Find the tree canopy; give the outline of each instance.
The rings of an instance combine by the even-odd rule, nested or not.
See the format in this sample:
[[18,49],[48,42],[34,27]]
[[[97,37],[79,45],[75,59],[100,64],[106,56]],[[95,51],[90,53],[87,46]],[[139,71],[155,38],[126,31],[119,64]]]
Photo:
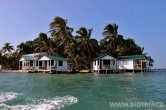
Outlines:
[[67,20],[58,16],[53,19],[53,20],[49,25],[49,29],[48,33],[39,33],[39,35],[33,40],[20,43],[17,47],[16,51],[15,51],[12,56],[12,51],[14,50],[13,46],[10,45],[10,43],[5,43],[0,52],[0,63],[3,63],[3,60],[5,60],[5,56],[3,56],[7,51],[8,55],[9,53],[11,58],[15,57],[15,61],[19,59],[21,55],[32,53],[41,52],[46,52],[50,55],[54,55],[66,57],[70,63],[70,68],[71,70],[76,69],[90,69],[91,67],[91,61],[95,58],[101,54],[110,54],[115,58],[119,56],[126,55],[139,55],[143,54],[143,50],[145,49],[136,44],[135,40],[131,38],[126,38],[125,40],[124,36],[119,34],[118,31],[118,25],[116,24],[107,24],[103,29],[103,33],[100,34],[104,37],[99,41],[97,41],[94,37],[96,36],[92,37],[92,33],[94,32],[92,28],[89,29],[83,26],[76,30],[76,35],[72,34],[74,30],[74,29],[68,26],[67,21]]

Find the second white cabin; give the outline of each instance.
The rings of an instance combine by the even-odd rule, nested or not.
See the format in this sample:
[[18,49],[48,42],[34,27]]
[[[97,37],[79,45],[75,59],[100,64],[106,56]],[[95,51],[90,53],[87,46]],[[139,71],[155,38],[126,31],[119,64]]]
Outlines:
[[93,66],[92,70],[95,71],[99,72],[102,71],[112,71],[116,70],[116,66],[117,60],[113,57],[107,54],[108,55],[104,55],[100,56],[93,60],[92,65]]
[[39,60],[38,58],[38,63],[39,67],[38,72],[66,72],[67,70],[67,65],[68,67],[67,60],[65,58],[57,56],[42,56]]

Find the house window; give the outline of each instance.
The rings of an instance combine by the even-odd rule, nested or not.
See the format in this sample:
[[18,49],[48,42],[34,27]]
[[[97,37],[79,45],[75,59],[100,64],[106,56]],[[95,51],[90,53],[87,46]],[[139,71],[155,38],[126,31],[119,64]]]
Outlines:
[[94,61],[94,65],[96,65],[96,61]]
[[30,66],[33,66],[33,61],[30,61]]
[[140,60],[138,60],[137,59],[136,64],[141,64]]
[[51,60],[51,65],[54,65],[54,60]]
[[23,66],[22,61],[20,61],[20,66]]
[[99,64],[99,59],[98,61],[98,66]]
[[63,61],[59,61],[59,66],[63,66]]
[[42,61],[39,61],[39,66],[42,66]]

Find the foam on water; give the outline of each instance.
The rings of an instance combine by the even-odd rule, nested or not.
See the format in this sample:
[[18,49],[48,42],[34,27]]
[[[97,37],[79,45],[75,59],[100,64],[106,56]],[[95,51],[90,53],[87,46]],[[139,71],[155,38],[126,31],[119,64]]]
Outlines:
[[34,104],[20,105],[12,105],[12,106],[2,103],[0,105],[0,109],[3,110],[9,109],[10,110],[60,110],[60,109],[65,107],[66,106],[77,103],[78,101],[78,99],[72,96],[66,96],[62,97],[56,97],[52,99],[45,99],[38,101],[35,102],[39,102]]
[[21,94],[13,92],[0,92],[0,103],[1,103],[11,100],[15,98],[19,95],[21,95]]

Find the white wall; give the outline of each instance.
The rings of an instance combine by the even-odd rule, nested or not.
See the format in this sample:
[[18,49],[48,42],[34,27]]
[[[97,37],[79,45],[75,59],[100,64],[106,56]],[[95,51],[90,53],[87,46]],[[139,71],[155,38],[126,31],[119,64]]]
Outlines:
[[112,60],[111,63],[110,68],[114,70],[118,69],[117,68],[117,60],[113,60],[115,61],[115,63],[114,65]]
[[146,64],[146,69],[151,69],[149,65],[149,61],[147,59]]
[[[33,66],[34,66],[34,70],[37,71],[38,71],[39,67],[39,62],[37,61],[34,61]],[[38,62],[38,67],[36,64]]]
[[48,57],[44,56],[40,58],[39,61],[46,60],[50,60]]
[[67,61],[63,61],[63,65],[61,66],[59,66],[59,61],[57,61],[57,71],[63,71],[63,72],[67,71],[68,66]]
[[[93,70],[99,70],[100,69],[100,65],[98,65],[98,60],[97,60],[93,61]],[[96,61],[96,65],[95,64]]]
[[130,69],[128,70],[133,69],[134,65],[134,61],[132,60],[119,60],[117,64],[119,70],[120,69]]
[[21,57],[20,61],[24,61],[26,59],[22,58]]

